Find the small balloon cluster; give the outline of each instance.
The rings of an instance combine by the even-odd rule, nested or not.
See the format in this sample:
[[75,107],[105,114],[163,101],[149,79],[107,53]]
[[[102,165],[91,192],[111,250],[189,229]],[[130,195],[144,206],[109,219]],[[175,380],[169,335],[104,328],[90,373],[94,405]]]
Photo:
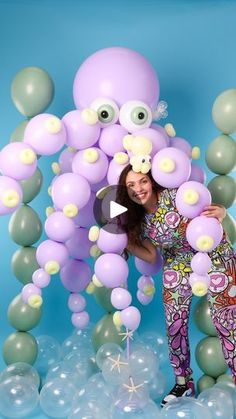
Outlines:
[[[236,198],[236,181],[232,176],[228,175],[235,170],[236,164],[236,141],[230,136],[236,132],[236,89],[230,89],[221,93],[215,100],[213,104],[212,113],[213,120],[216,126],[221,132],[209,145],[206,152],[206,162],[210,170],[217,175],[208,184],[208,188],[211,194],[214,203],[221,204],[227,209],[234,205]],[[231,243],[234,244],[236,240],[236,221],[228,212],[222,223],[225,230]]]
[[76,330],[60,345],[56,339],[46,335],[37,337],[38,349],[38,355],[34,368],[26,362],[16,362],[6,368],[0,375],[0,414],[6,417],[25,417],[36,412],[36,407],[40,406],[43,413],[51,417],[59,417],[78,418],[87,417],[110,419],[116,419],[129,417],[131,413],[141,419],[158,418],[161,411],[157,404],[163,397],[166,387],[166,378],[161,369],[167,357],[167,343],[164,337],[152,331],[148,331],[134,337],[133,339],[129,360],[121,347],[115,343],[107,343],[101,344],[96,354],[92,350],[92,324],[82,330]]

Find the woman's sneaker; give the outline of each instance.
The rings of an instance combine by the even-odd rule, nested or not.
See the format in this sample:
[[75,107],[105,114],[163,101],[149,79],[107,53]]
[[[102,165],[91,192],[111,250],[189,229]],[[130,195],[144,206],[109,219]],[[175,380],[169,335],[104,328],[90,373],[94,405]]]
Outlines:
[[165,396],[161,403],[161,405],[162,407],[170,401],[178,397],[183,397],[181,396],[189,397],[193,397],[195,394],[195,388],[193,379],[190,379],[187,383],[183,384],[176,384],[172,389],[169,394]]

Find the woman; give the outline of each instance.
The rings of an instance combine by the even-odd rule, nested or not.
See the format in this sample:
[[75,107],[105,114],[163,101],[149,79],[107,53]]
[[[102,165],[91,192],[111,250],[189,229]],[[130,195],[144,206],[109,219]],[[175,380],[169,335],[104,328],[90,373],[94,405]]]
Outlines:
[[[166,189],[158,185],[149,173],[145,175],[141,173],[134,172],[131,165],[127,165],[120,176],[117,194],[117,199],[120,204],[128,208],[127,212],[122,215],[121,221],[122,227],[128,234],[128,242],[127,251],[149,263],[154,263],[156,258],[156,247],[160,248],[164,261],[163,286],[163,296],[169,348],[169,356],[176,378],[176,384],[167,396],[162,400],[162,405],[166,404],[171,399],[185,395],[194,395],[194,386],[190,364],[190,356],[188,334],[188,325],[190,306],[192,298],[192,293],[188,278],[191,271],[190,262],[195,252],[186,240],[186,228],[190,220],[180,215],[175,206],[176,189]],[[212,262],[212,269],[210,273],[211,281],[208,294],[212,319],[220,338],[225,359],[231,371],[236,384],[236,265],[235,254],[225,235],[220,244],[210,255]],[[201,215],[217,218],[221,222],[226,212],[223,206],[212,205],[204,209]]]

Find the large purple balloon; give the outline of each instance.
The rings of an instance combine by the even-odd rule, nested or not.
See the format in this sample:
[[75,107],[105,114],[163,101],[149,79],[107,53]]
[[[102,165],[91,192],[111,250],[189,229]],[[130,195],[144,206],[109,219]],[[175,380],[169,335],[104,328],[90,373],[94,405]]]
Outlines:
[[14,142],[7,145],[1,150],[0,155],[0,171],[3,175],[11,177],[17,180],[23,180],[31,177],[34,173],[37,167],[37,157],[33,149],[29,146],[22,142]]
[[72,204],[79,209],[84,207],[87,203],[89,199],[91,191],[90,186],[87,180],[83,176],[73,173],[64,173],[56,178],[52,185],[52,199],[54,203],[57,208],[63,210],[66,205]]
[[61,270],[60,273],[61,280],[65,288],[74,293],[83,291],[89,283],[92,275],[90,266],[86,262],[79,260],[74,260],[70,259],[72,260],[68,260]]
[[117,124],[116,124],[108,126],[102,129],[101,134],[99,140],[99,146],[103,151],[105,153],[109,156],[113,156],[117,152],[124,151],[123,143],[123,139],[128,133],[128,131],[124,129],[121,125]]
[[93,192],[92,191],[89,200],[85,206],[79,210],[79,212],[75,218],[74,216],[74,220],[75,224],[81,227],[90,227],[95,224],[96,224],[96,220],[95,220],[93,208],[96,197],[96,194]]
[[[67,249],[64,244],[60,243],[50,240],[44,240],[38,247],[36,253],[36,258],[39,265],[46,270],[46,272],[53,274],[58,272],[61,267],[65,265],[66,261],[68,260],[69,254]],[[53,271],[50,272],[50,267],[52,266]],[[54,269],[54,265],[55,267],[55,272]],[[49,269],[48,267],[49,264]]]
[[109,98],[115,101],[118,106],[122,106],[126,102],[132,100],[139,100],[144,102],[154,110],[157,104],[159,97],[159,83],[155,71],[148,61],[140,54],[128,48],[117,47],[101,49],[86,59],[78,70],[74,81],[73,92],[74,100],[76,107],[81,109],[89,107],[94,100],[98,98]]
[[193,181],[189,181],[182,184],[178,189],[176,196],[176,206],[180,214],[188,218],[193,218],[201,214],[205,207],[211,205],[211,195],[209,190],[202,184],[198,182]]
[[215,218],[203,216],[199,216],[190,221],[187,227],[186,232],[186,236],[189,243],[194,249],[200,252],[209,252],[213,250],[220,242],[222,238],[223,234],[223,230],[222,226],[219,221]]
[[189,142],[186,140],[182,138],[178,137],[172,137],[174,138],[170,138],[170,147],[173,147],[178,149],[181,150],[186,153],[186,154],[191,160],[192,154],[192,148]]
[[116,253],[120,254],[126,248],[128,241],[127,234],[125,233],[115,234],[111,233],[106,230],[102,228],[101,227],[99,234],[99,239],[98,237],[97,243],[98,247],[105,253]]
[[82,259],[89,258],[90,256],[90,249],[93,243],[89,240],[88,235],[88,230],[86,229],[77,227],[74,232],[73,236],[65,243],[71,257],[77,259]]
[[123,170],[127,165],[129,161],[125,164],[118,164],[114,158],[110,161],[109,166],[107,173],[107,181],[109,185],[116,185],[119,183],[119,179],[120,175]]
[[102,255],[96,260],[94,267],[95,274],[99,281],[105,286],[109,288],[113,288],[118,287],[125,283],[128,277],[129,270],[128,265],[124,258],[119,255],[111,253],[106,254]]
[[10,214],[11,213],[15,211],[17,207],[21,204],[23,196],[22,188],[18,182],[10,177],[4,176],[0,176],[0,215]]
[[190,175],[189,180],[194,181],[196,181],[204,184],[206,180],[206,174],[202,168],[196,164],[192,163],[191,164],[191,171]]
[[157,249],[157,256],[155,264],[151,264],[142,260],[141,258],[135,257],[135,264],[136,268],[141,274],[146,275],[154,275],[158,273],[162,268],[163,264],[163,259],[160,252]]
[[[102,181],[107,173],[108,165],[108,159],[105,153],[98,148],[94,147],[89,149],[78,151],[75,156],[72,163],[72,168],[73,172],[79,175],[83,175],[90,183],[95,184]],[[91,152],[97,154],[96,160],[91,162],[86,159],[85,153]]]
[[152,158],[156,153],[162,149],[167,147],[168,146],[168,142],[165,135],[159,131],[155,129],[151,126],[150,128],[142,129],[133,133],[133,135],[141,136],[146,138],[150,140],[152,144],[152,149],[151,154]]
[[153,157],[152,164],[152,175],[156,182],[162,186],[168,188],[174,188],[179,187],[182,183],[187,181],[189,178],[191,170],[191,165],[190,160],[186,154],[181,150],[177,149],[173,147],[168,147],[161,150]]
[[95,144],[99,137],[100,133],[100,126],[98,122],[94,124],[90,125],[85,122],[81,115],[81,111],[77,110],[73,110],[64,115],[62,120],[66,128],[67,136],[67,145],[79,150],[84,149],[90,147]]
[[45,113],[37,115],[30,120],[27,125],[24,132],[24,142],[32,146],[32,147],[38,154],[43,155],[51,155],[59,151],[63,146],[66,142],[66,130],[62,122],[59,118],[55,116],[50,114]]
[[48,237],[52,240],[54,240],[60,242],[64,242],[70,239],[73,235],[75,231],[75,225],[73,220],[65,216],[63,212],[59,211],[56,211],[50,215],[47,219],[45,223],[45,231]]

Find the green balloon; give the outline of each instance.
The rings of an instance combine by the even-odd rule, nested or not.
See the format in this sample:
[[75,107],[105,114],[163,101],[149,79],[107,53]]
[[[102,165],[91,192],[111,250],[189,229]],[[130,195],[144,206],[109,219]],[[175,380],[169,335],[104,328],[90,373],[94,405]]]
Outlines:
[[236,143],[230,136],[224,135],[220,135],[213,140],[210,144],[206,152],[206,162],[209,169],[215,173],[224,175],[229,173],[229,172],[233,171],[236,165]]
[[119,335],[119,331],[116,327],[113,322],[113,316],[112,314],[108,314],[104,316],[103,316],[101,320],[96,324],[93,330],[92,339],[93,346],[95,351],[97,351],[100,347],[101,346],[106,343],[113,342],[119,344],[120,346],[124,346],[124,343],[122,341],[122,336]]
[[234,218],[228,213],[227,213],[225,218],[223,219],[222,224],[225,231],[228,237],[228,238],[232,245],[236,242],[236,222]]
[[53,98],[54,94],[54,85],[52,80],[48,73],[44,70],[38,67],[26,67],[18,72],[13,80],[11,87],[11,96],[14,103],[17,109],[25,116],[31,118],[38,114],[43,112],[50,104]]
[[222,132],[226,134],[230,134],[236,132],[236,89],[231,89],[224,91],[215,99],[212,110],[212,114],[213,120],[217,128]]
[[37,326],[42,316],[42,308],[33,308],[26,304],[22,301],[21,294],[19,294],[13,299],[8,308],[7,316],[10,323],[12,327],[19,331],[25,332],[30,330]]
[[42,224],[40,219],[38,215],[30,206],[26,205],[22,205],[19,209],[14,212],[10,219],[8,229],[9,229],[9,233],[13,241],[22,246],[30,246],[37,242],[40,238],[42,233]]
[[200,393],[205,390],[209,388],[213,387],[216,382],[216,380],[212,377],[207,375],[203,375],[197,382],[197,387],[198,393]]
[[30,333],[24,332],[17,332],[11,334],[5,341],[3,345],[3,358],[7,365],[13,364],[16,362],[25,362],[28,364],[33,365],[37,357],[38,353],[38,346],[36,340]]
[[11,267],[13,272],[17,279],[25,285],[26,284],[32,282],[32,276],[35,270],[36,270],[40,267],[39,266],[36,259],[36,248],[32,247],[21,247],[23,248],[17,250],[13,255],[11,262]]
[[215,337],[206,337],[199,342],[196,348],[195,353],[196,360],[199,367],[205,374],[215,378],[223,374],[227,371],[228,367],[225,361],[222,350],[221,345],[219,338]]
[[230,176],[226,175],[221,175],[215,177],[211,180],[207,186],[211,194],[212,198],[212,202],[218,204],[222,204],[225,208],[229,208],[233,205],[236,198],[236,180]]
[[229,383],[234,383],[232,376],[228,374],[224,374],[220,375],[219,377],[217,377],[216,381],[217,383],[221,382],[226,383],[224,382]]
[[217,333],[216,329],[212,321],[210,311],[210,307],[206,298],[204,297],[200,299],[199,300],[195,306],[193,315],[194,321],[199,330],[204,333],[211,336],[218,336]]
[[117,311],[116,310],[111,303],[111,295],[112,289],[111,289],[104,287],[96,287],[94,292],[93,294],[98,304],[100,304],[107,312],[111,313],[115,311]]
[[24,138],[24,132],[26,127],[28,123],[28,120],[24,120],[18,125],[12,133],[10,138],[10,142],[19,142],[23,140]]
[[33,175],[29,178],[25,180],[20,181],[23,193],[23,203],[28,203],[32,201],[38,194],[40,191],[42,186],[43,178],[41,170],[37,168]]

